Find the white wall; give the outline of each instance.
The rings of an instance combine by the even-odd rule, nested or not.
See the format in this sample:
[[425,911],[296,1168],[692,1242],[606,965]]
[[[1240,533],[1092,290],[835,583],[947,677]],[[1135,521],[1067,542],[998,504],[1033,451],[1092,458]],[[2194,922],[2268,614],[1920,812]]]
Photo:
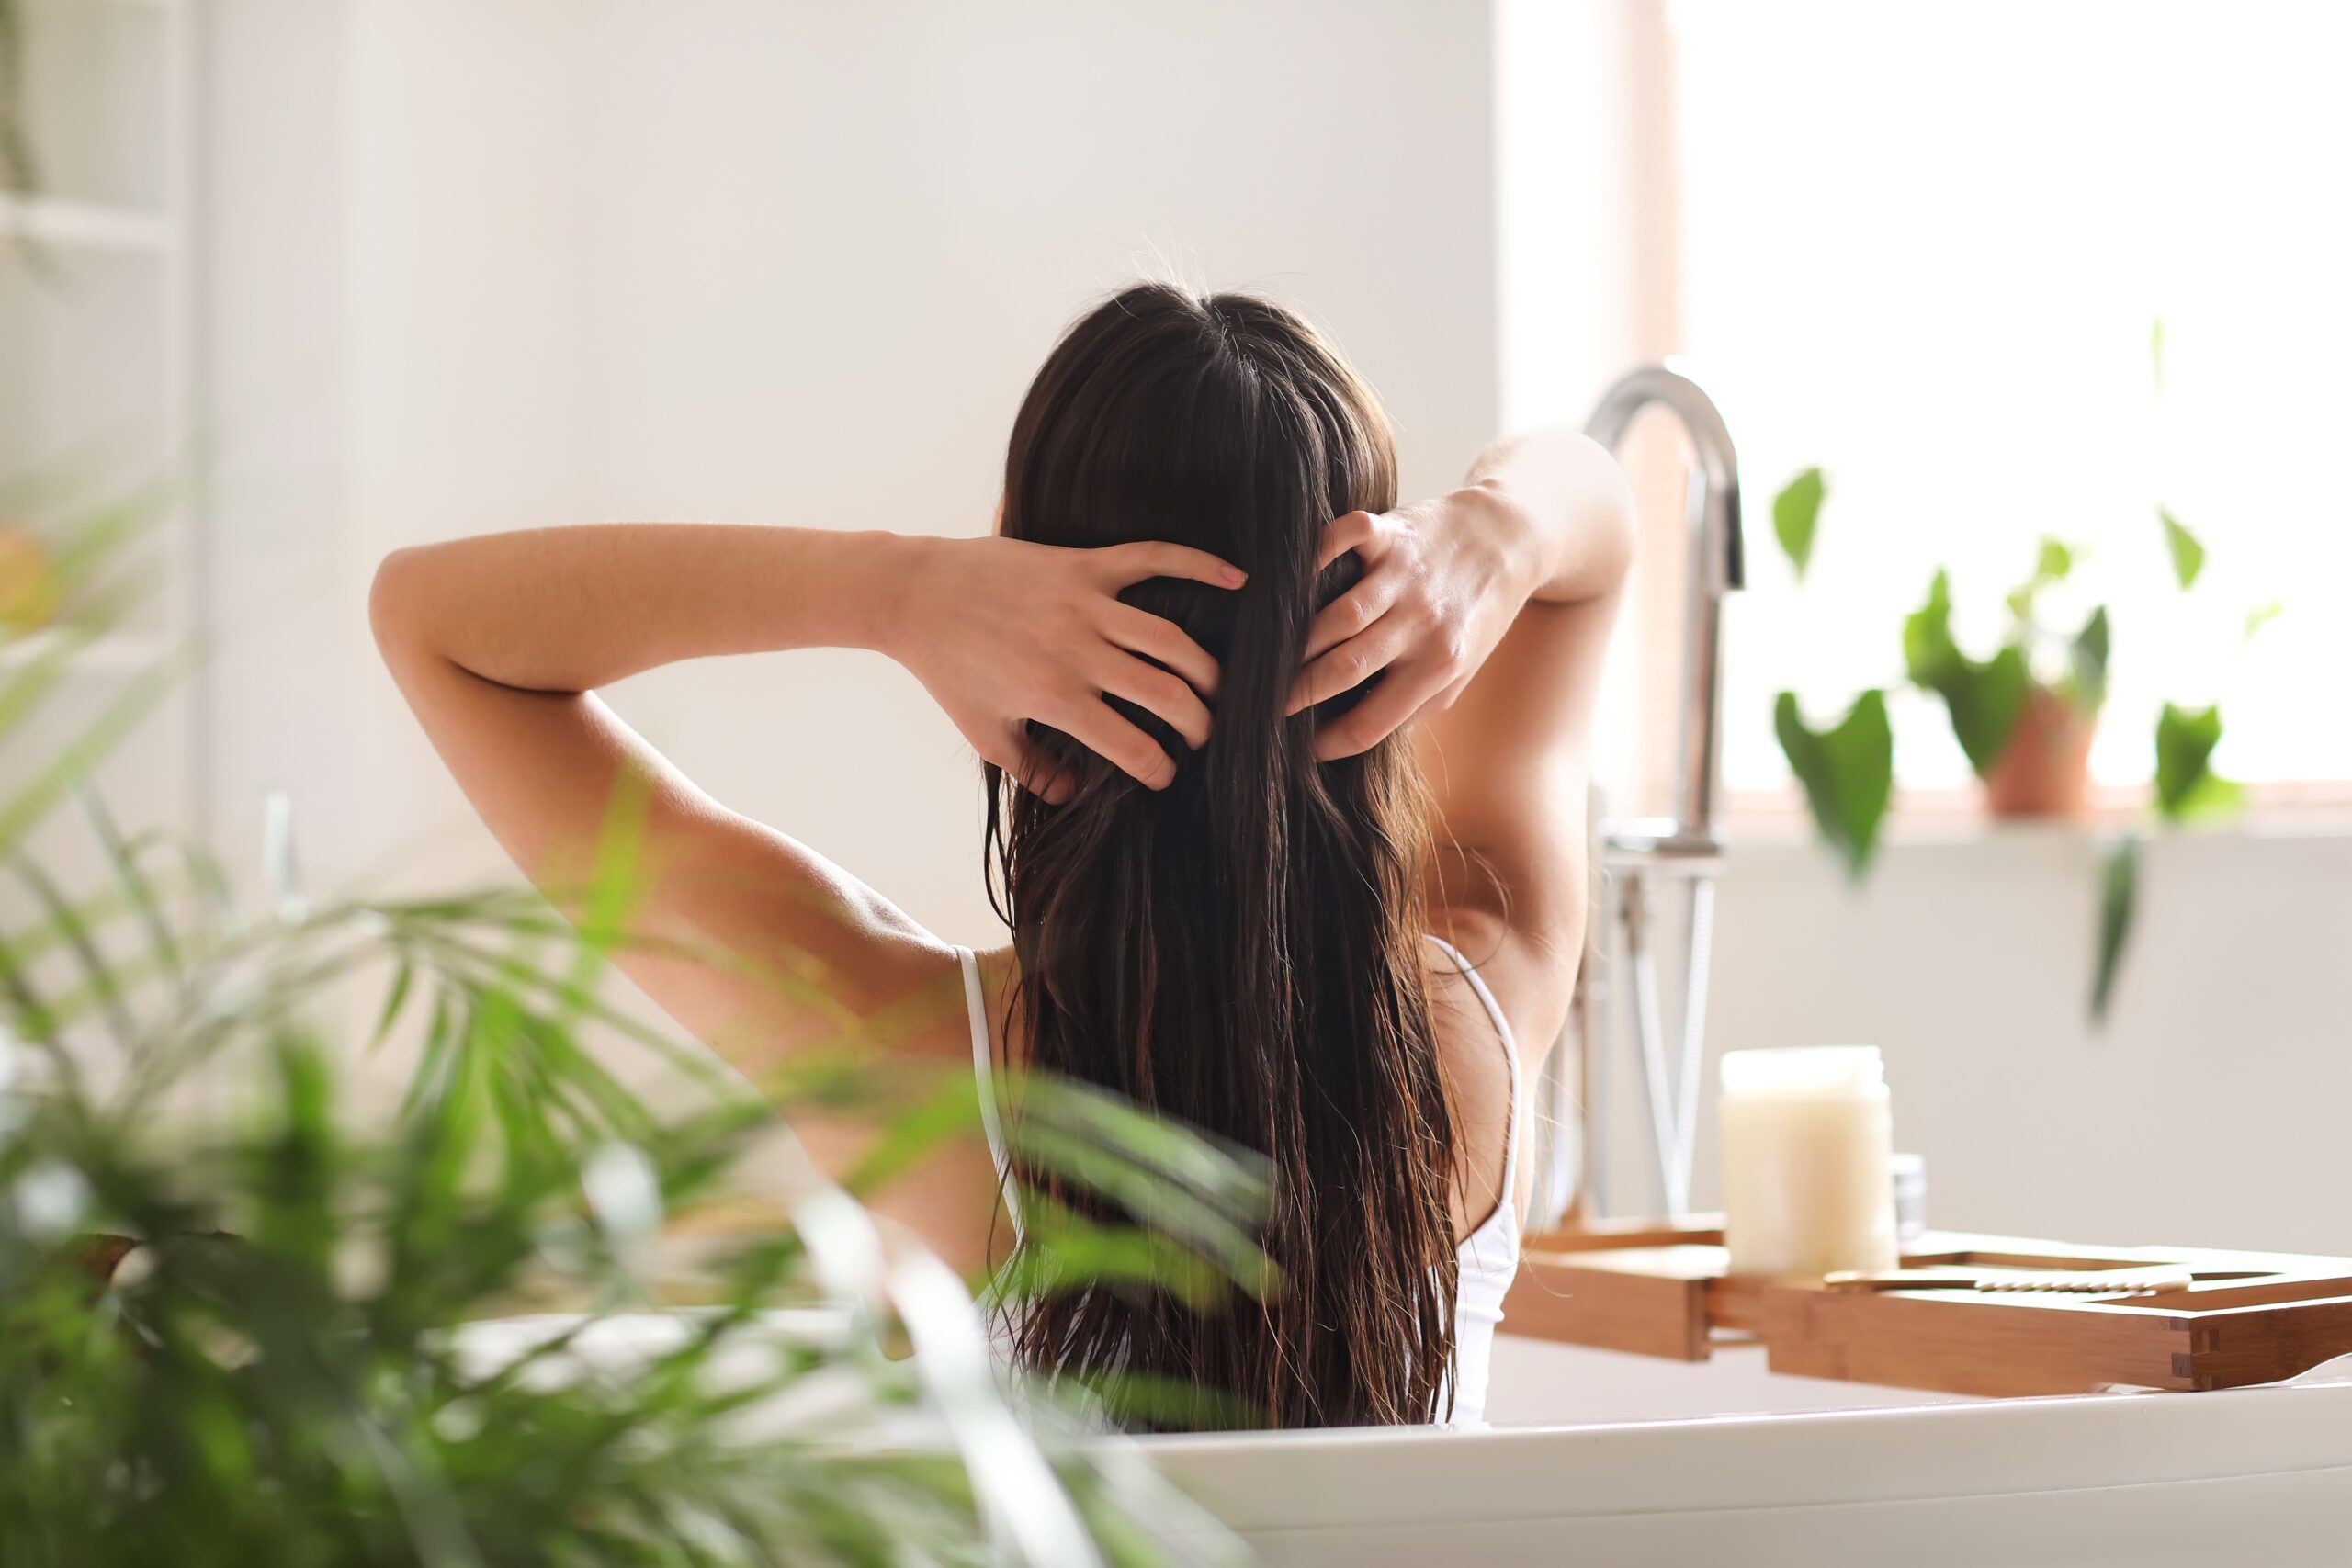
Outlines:
[[348,811],[363,631],[353,617],[349,586],[357,569],[345,510],[351,426],[344,377],[351,340],[345,308],[349,199],[345,135],[346,6],[317,0],[211,0],[206,27],[203,392],[211,464],[201,588],[212,646],[206,668],[208,729],[196,758],[210,804],[209,833],[238,871],[256,864],[263,794],[282,787],[298,802],[304,850],[328,850]]
[[[330,7],[227,0],[219,104],[221,349],[232,374],[262,361],[303,406],[302,446],[333,460],[339,504],[311,507],[296,560],[281,556],[299,460],[270,399],[241,384],[230,402],[272,432],[233,431],[279,462],[218,525],[220,605],[250,652],[220,668],[216,797],[227,836],[247,835],[258,785],[283,777],[297,784],[311,861],[322,875],[475,874],[498,863],[390,694],[358,634],[367,571],[395,545],[476,530],[606,517],[705,517],[963,534],[986,529],[1011,413],[1057,331],[1098,295],[1147,271],[1272,292],[1303,306],[1337,335],[1385,396],[1400,431],[1408,486],[1448,484],[1497,424],[1490,52],[1484,6],[1439,0],[1167,6],[1090,3],[831,5],[752,0],[353,0]],[[823,654],[666,671],[625,687],[616,704],[718,795],[831,853],[946,934],[989,934],[978,874],[977,771],[911,681],[876,659]]]

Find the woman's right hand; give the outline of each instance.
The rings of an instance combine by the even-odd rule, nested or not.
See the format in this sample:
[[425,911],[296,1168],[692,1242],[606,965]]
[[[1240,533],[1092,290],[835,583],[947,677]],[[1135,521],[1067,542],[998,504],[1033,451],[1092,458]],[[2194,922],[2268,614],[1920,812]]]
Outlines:
[[1176,763],[1152,737],[1112,709],[1105,697],[1119,696],[1158,716],[1196,749],[1206,741],[1219,671],[1214,660],[1175,624],[1120,602],[1121,590],[1154,577],[1177,577],[1231,591],[1246,582],[1245,574],[1207,552],[1164,542],[1140,542],[1093,548],[1067,548],[992,536],[917,541],[885,650],[913,673],[980,755],[1050,802],[1066,800],[1075,782],[1028,740],[1024,725],[1033,720],[1068,734],[1148,787],[1162,789],[1175,777]]

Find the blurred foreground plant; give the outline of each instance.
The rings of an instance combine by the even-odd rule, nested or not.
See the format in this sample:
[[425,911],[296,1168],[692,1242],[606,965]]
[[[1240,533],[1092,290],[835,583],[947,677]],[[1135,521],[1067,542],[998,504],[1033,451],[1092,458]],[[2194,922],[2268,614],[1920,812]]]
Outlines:
[[25,62],[24,20],[21,0],[0,0],[0,191],[30,195],[38,191],[40,176],[28,127],[28,115],[25,100]]
[[[296,883],[285,810],[272,814],[265,908],[247,910],[201,850],[118,830],[85,777],[122,719],[109,702],[61,753],[24,756],[24,719],[59,687],[47,650],[0,667],[0,1558],[13,1568],[154,1564],[649,1564],[1150,1562],[1229,1555],[1225,1537],[1126,1450],[1089,1441],[1049,1390],[1008,1404],[963,1281],[854,1199],[978,1123],[969,1073],[910,1082],[844,1043],[803,1059],[769,1100],[605,999],[597,985],[620,922],[589,919],[579,935],[534,894],[311,904]],[[1019,1125],[1029,1156],[1153,1222],[1144,1243],[1044,1226],[1047,1274],[1097,1268],[1213,1302],[1236,1276],[1262,1286],[1261,1177],[1227,1154],[1082,1088],[1031,1080]],[[782,1203],[783,1218],[708,1257],[697,1309],[650,1316],[654,1250],[667,1222],[725,1201],[738,1159],[779,1104],[866,1108],[883,1130],[846,1189],[812,1179]],[[97,886],[68,888],[24,852],[27,829],[74,794],[107,871]],[[414,1033],[421,1054],[398,1108],[369,1106],[345,1087],[372,1036]],[[684,1112],[656,1115],[604,1062],[616,1041],[656,1055],[695,1092]],[[602,857],[590,910],[625,909],[631,856],[625,838]],[[481,1325],[553,1291],[588,1304],[585,1314]],[[356,988],[374,991],[373,1027],[335,1031]]]

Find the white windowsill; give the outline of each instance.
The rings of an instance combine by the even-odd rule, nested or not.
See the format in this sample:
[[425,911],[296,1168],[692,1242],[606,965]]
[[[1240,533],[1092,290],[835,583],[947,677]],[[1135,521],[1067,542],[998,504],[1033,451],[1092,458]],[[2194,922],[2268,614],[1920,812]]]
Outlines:
[[[2175,825],[2157,821],[2143,791],[2102,791],[2086,816],[2075,818],[1997,818],[1985,814],[1973,791],[1917,792],[1892,810],[1882,829],[1881,845],[1972,845],[1996,840],[2104,837],[2133,828],[2151,835],[2285,840],[2352,838],[2352,784],[2248,785],[2245,809],[2229,817]],[[1732,844],[1777,845],[1813,841],[1815,833],[1801,795],[1791,792],[1736,792],[1728,798],[1724,837]]]

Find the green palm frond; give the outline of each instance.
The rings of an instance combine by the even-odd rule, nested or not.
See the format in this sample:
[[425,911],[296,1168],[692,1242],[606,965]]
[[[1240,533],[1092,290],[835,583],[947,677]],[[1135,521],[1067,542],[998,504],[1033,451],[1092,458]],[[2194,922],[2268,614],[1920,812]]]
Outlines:
[[[247,904],[203,848],[120,828],[90,783],[93,764],[176,671],[169,658],[95,703],[70,680],[81,634],[52,636],[0,683],[0,1519],[9,1564],[684,1564],[1158,1562],[1228,1556],[1213,1525],[1127,1455],[1105,1455],[1050,1389],[1006,1403],[964,1282],[871,1218],[855,1199],[978,1127],[970,1075],[912,1075],[872,1045],[921,1021],[838,1016],[838,1032],[757,1096],[707,1055],[607,998],[601,982],[633,936],[634,818],[621,803],[573,928],[540,896],[507,888],[404,899],[315,897],[300,883],[289,808],[274,807],[263,898]],[[1266,1183],[1250,1161],[1078,1085],[1023,1082],[1024,1157],[1145,1223],[1133,1231],[1040,1218],[1040,1256],[1057,1270],[1151,1282],[1204,1303],[1271,1279],[1255,1242]],[[777,1108],[869,1116],[876,1151],[844,1190],[811,1178],[772,1198],[775,1223],[702,1247],[689,1268],[663,1255],[673,1223],[740,1204],[743,1158],[774,1131]],[[98,879],[77,886],[30,848],[72,800],[97,852]],[[75,570],[109,576],[131,537],[111,516]],[[71,699],[80,720],[44,752],[28,727]],[[355,1087],[398,1051],[413,1064],[388,1099]],[[653,1313],[685,1269],[699,1308]],[[558,1316],[514,1320],[525,1303],[561,1303]],[[659,1072],[663,1111],[632,1085]]]

